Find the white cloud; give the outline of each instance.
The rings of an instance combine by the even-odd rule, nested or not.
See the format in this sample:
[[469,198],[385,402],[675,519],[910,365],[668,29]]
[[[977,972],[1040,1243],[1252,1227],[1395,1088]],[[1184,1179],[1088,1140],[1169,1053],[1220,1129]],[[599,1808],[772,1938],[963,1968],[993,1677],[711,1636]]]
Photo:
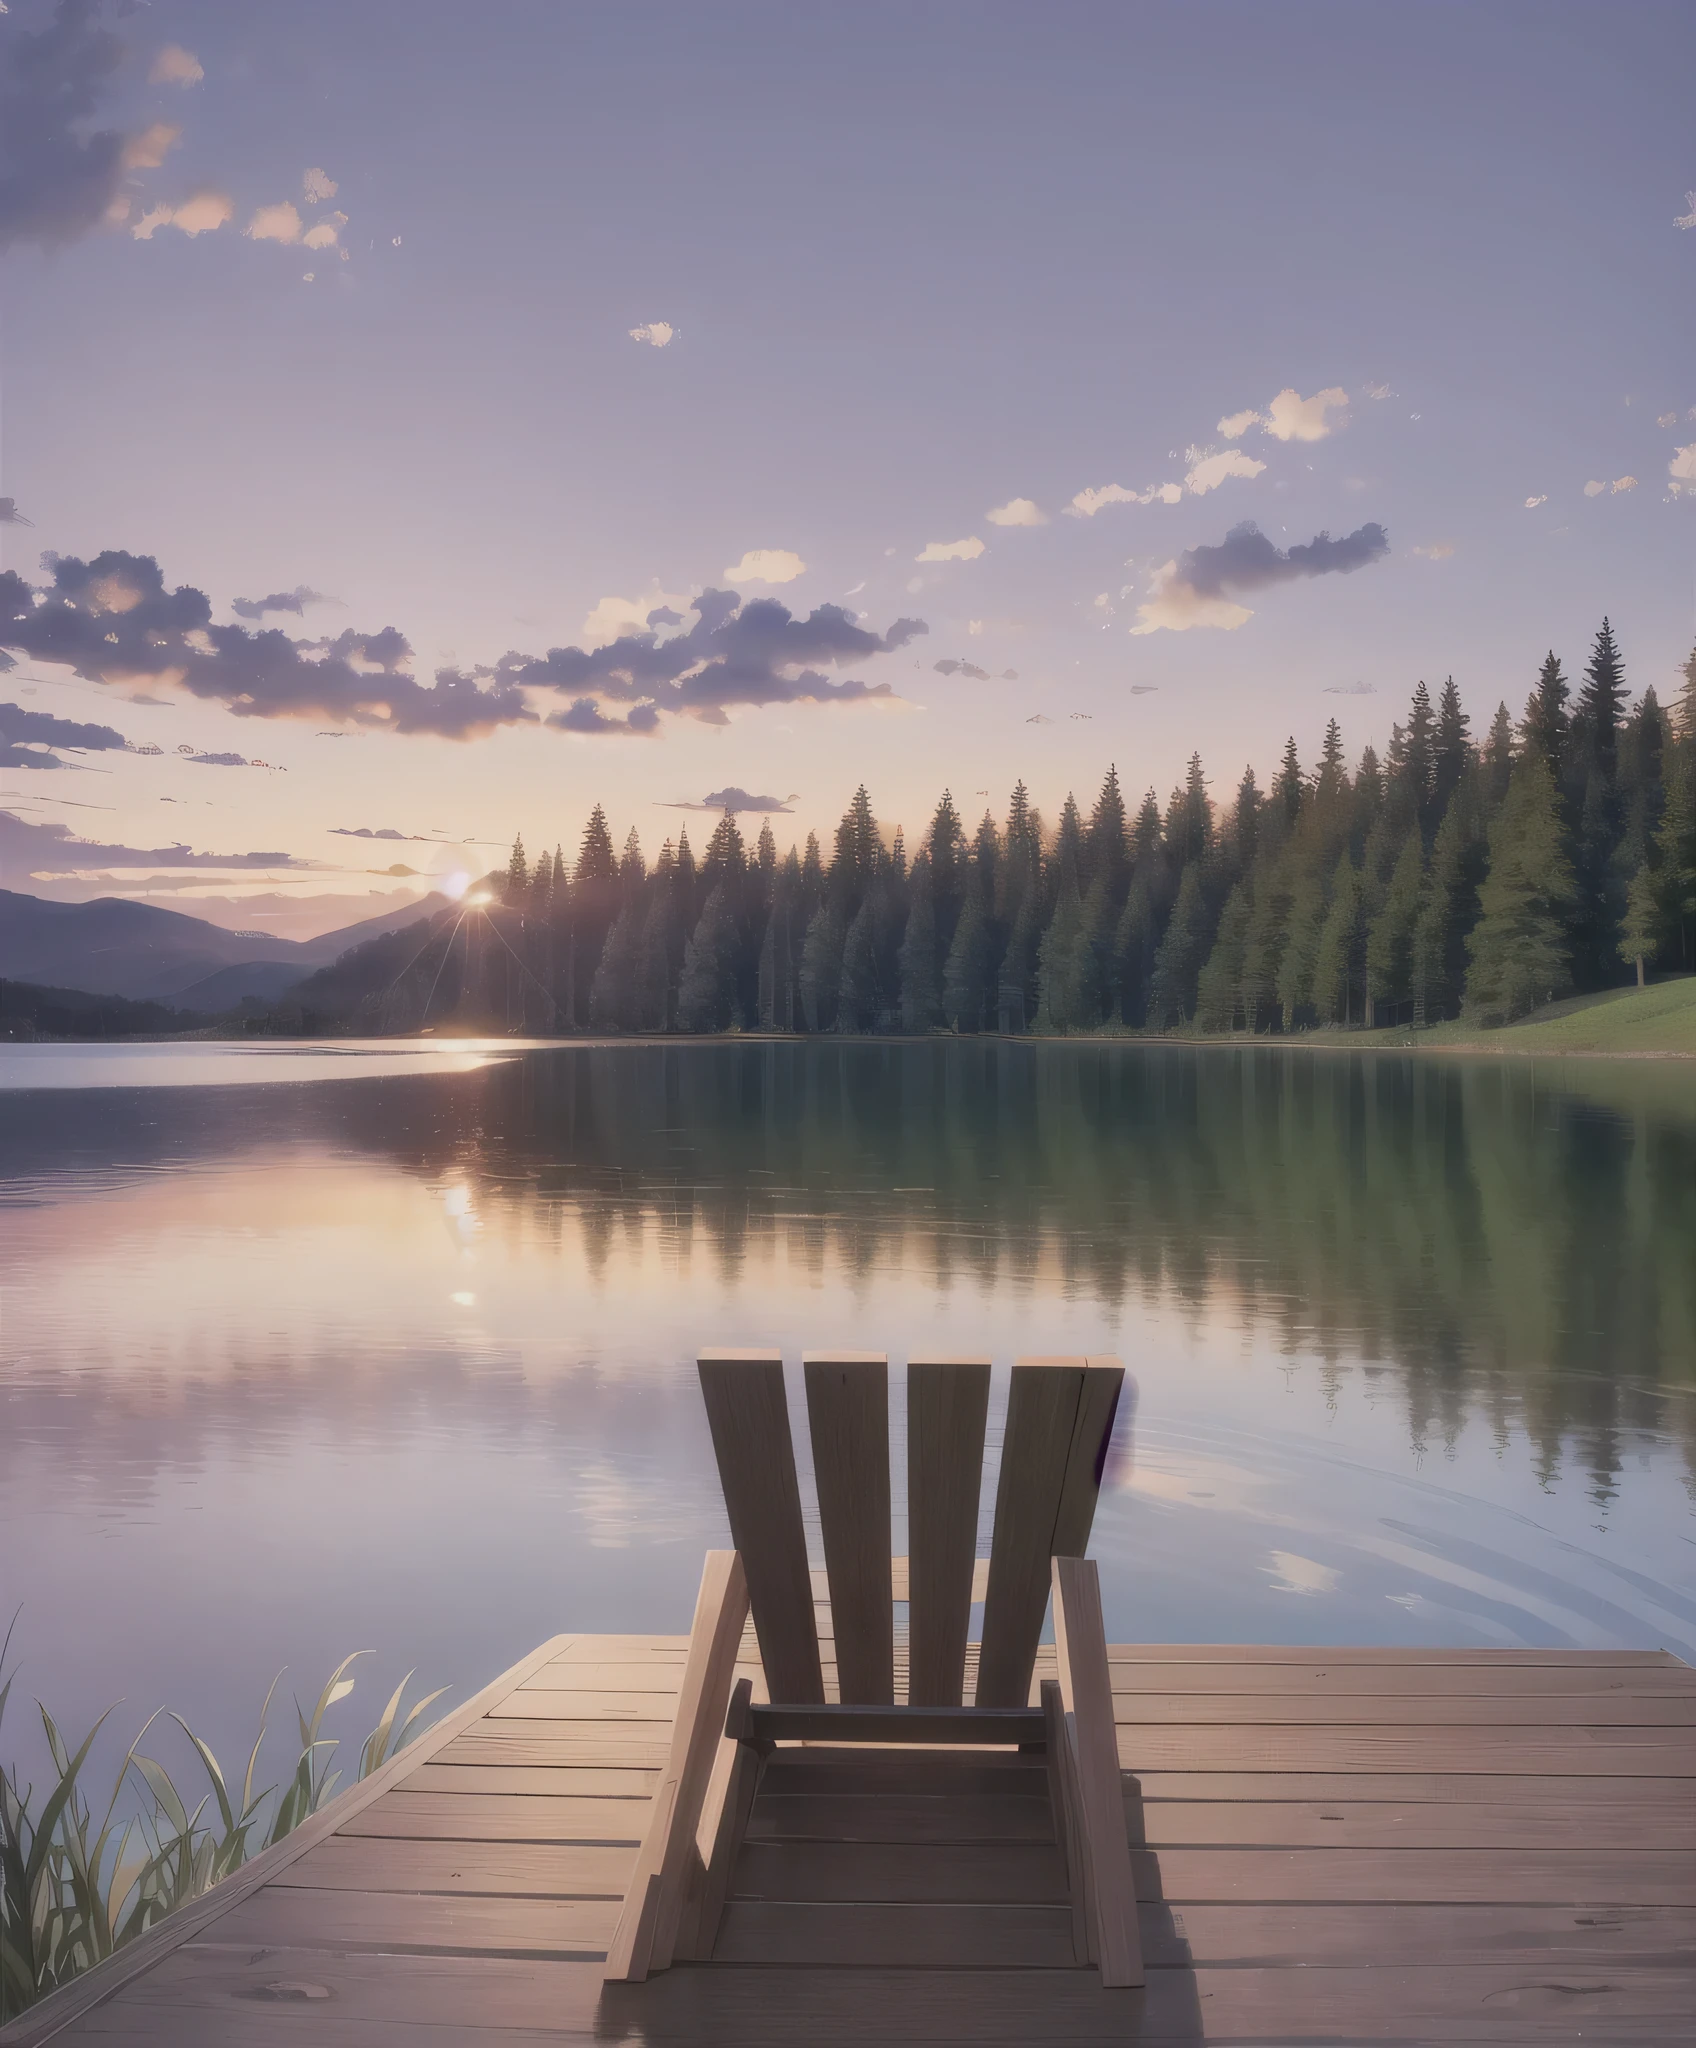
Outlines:
[[987,512],[986,517],[993,525],[1008,527],[1036,527],[1047,523],[1047,517],[1031,499],[1015,497],[1005,504]]
[[1373,384],[1369,384],[1364,387],[1364,395],[1370,399],[1377,401],[1383,401],[1395,395],[1387,382]]
[[1524,509],[1535,509],[1547,502],[1547,494],[1528,496],[1524,502]]
[[1415,546],[1411,551],[1415,557],[1435,561],[1451,559],[1455,552],[1454,543],[1444,540],[1439,540],[1424,546]]
[[1609,482],[1600,480],[1589,480],[1584,487],[1584,496],[1594,497],[1605,493],[1617,494],[1636,488],[1637,478],[1628,475]]
[[1606,488],[1605,482],[1597,480],[1589,480],[1584,487],[1584,494],[1588,497],[1594,497],[1601,494]]
[[1326,437],[1335,429],[1327,414],[1347,405],[1347,393],[1340,387],[1329,387],[1304,400],[1295,389],[1287,387],[1276,395],[1267,412],[1264,430],[1280,441],[1314,442]]
[[126,170],[152,169],[161,166],[165,156],[180,138],[181,128],[176,125],[159,121],[127,139],[122,150],[121,163]]
[[1263,473],[1267,465],[1234,448],[1206,455],[1198,450],[1190,450],[1191,466],[1185,478],[1185,485],[1192,495],[1203,495],[1230,478],[1251,479]]
[[649,616],[656,611],[669,611],[681,615],[687,611],[690,603],[689,594],[663,592],[656,581],[648,593],[635,598],[603,597],[586,617],[582,630],[583,643],[592,650],[625,636],[654,630],[648,624]]
[[200,83],[205,76],[203,67],[195,55],[182,46],[169,44],[161,48],[155,57],[149,71],[149,82],[156,84],[172,84],[187,87]]
[[1676,411],[1658,415],[1656,423],[1659,428],[1666,429],[1674,427],[1678,424],[1678,416]]
[[336,196],[339,186],[321,167],[308,168],[303,177],[303,194],[305,202],[310,205],[321,204]]
[[1686,446],[1677,448],[1669,464],[1670,488],[1675,496],[1685,491],[1696,495],[1696,442]]
[[1151,580],[1149,598],[1138,607],[1138,623],[1129,629],[1132,636],[1143,636],[1162,630],[1180,632],[1196,628],[1213,628],[1234,632],[1252,616],[1252,612],[1222,596],[1204,595],[1177,578],[1178,564],[1174,558],[1156,570]]
[[295,244],[301,239],[302,223],[300,214],[291,202],[284,201],[273,205],[263,206],[256,210],[244,232],[247,237],[258,240],[269,240],[284,244]]
[[985,545],[979,537],[972,536],[952,543],[930,542],[914,560],[920,563],[931,563],[974,560],[984,553]]
[[338,211],[313,226],[302,238],[303,246],[313,249],[333,247],[337,244],[340,229],[347,224],[347,215]]
[[984,621],[980,619],[969,619],[967,626],[968,634],[975,637],[981,636],[984,630]]
[[761,582],[769,584],[786,584],[804,573],[807,565],[797,553],[783,549],[748,550],[738,563],[724,570],[725,579],[733,583]]
[[217,229],[229,221],[235,209],[230,196],[206,189],[193,195],[179,206],[160,206],[149,210],[130,230],[136,239],[150,239],[159,227],[173,227],[191,238]]
[[1340,1582],[1341,1575],[1339,1571],[1297,1554],[1274,1549],[1268,1553],[1270,1563],[1260,1568],[1272,1581],[1272,1590],[1307,1596],[1316,1596],[1332,1592]]
[[629,338],[639,343],[646,343],[657,349],[667,347],[677,332],[669,322],[659,321],[628,329]]
[[1071,516],[1089,518],[1104,507],[1116,504],[1147,505],[1156,501],[1174,505],[1182,500],[1183,486],[1174,482],[1160,485],[1152,485],[1144,492],[1136,492],[1116,484],[1087,488],[1076,494],[1066,509]]
[[1691,210],[1685,217],[1675,217],[1674,225],[1682,229],[1696,229],[1696,190],[1686,193],[1686,202]]
[[1218,421],[1217,430],[1222,437],[1228,440],[1236,440],[1251,427],[1264,424],[1262,416],[1257,410],[1247,409],[1237,413],[1225,416]]

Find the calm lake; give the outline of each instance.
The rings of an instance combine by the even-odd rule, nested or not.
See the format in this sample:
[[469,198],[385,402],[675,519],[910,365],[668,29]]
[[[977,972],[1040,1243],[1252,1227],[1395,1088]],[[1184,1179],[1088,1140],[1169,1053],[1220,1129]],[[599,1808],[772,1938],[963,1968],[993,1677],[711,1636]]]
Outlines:
[[[341,1732],[362,1734],[405,1669],[462,1697],[553,1631],[686,1629],[703,1548],[728,1540],[691,1359],[703,1342],[887,1349],[895,1368],[913,1350],[1115,1352],[1131,1370],[1094,1538],[1113,1639],[1664,1647],[1696,1657],[1696,1071],[1685,1065],[970,1041],[265,1051],[187,1046],[0,1049],[0,1629],[16,1607],[19,1681],[76,1732],[115,1699],[123,1742],[156,1706],[175,1706],[232,1762],[279,1667],[307,1698],[347,1650],[374,1650]],[[13,1756],[31,1749],[16,1702],[0,1740]]]

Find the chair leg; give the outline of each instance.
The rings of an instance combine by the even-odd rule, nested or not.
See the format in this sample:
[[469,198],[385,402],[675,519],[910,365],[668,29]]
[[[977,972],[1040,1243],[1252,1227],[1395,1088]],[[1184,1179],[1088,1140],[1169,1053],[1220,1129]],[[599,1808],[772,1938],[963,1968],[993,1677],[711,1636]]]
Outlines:
[[1044,1680],[1040,1688],[1047,1733],[1046,1758],[1049,1793],[1057,1840],[1065,1863],[1071,1909],[1074,1956],[1081,1965],[1094,1960],[1090,1952],[1085,1869],[1081,1848],[1074,1760],[1058,1681]]
[[1061,1695],[1076,1763],[1081,1845],[1087,1884],[1092,1945],[1105,1987],[1137,1986],[1144,1982],[1133,1873],[1126,1831],[1110,1676],[1097,1572],[1093,1561],[1057,1557],[1052,1560],[1055,1627]]

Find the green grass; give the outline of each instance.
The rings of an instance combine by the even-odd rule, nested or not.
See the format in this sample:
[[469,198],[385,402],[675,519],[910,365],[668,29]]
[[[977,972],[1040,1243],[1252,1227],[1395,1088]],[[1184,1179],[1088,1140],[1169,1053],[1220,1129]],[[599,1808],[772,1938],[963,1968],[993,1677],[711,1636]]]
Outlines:
[[[348,1670],[363,1652],[353,1653],[334,1669],[309,1713],[295,1703],[299,1742],[290,1779],[256,1791],[255,1784],[275,1682],[268,1692],[237,1796],[212,1751],[179,1716],[171,1715],[192,1748],[193,1806],[175,1779],[140,1747],[162,1714],[152,1715],[123,1756],[99,1820],[82,1788],[92,1749],[110,1708],[73,1750],[44,1706],[38,1705],[54,1773],[40,1793],[0,1766],[0,2024],[78,1975],[290,1833],[332,1797],[343,1774],[332,1766],[337,1742],[321,1734],[325,1713],[354,1690]],[[356,1777],[365,1778],[423,1729],[422,1714],[442,1695],[434,1692],[401,1713],[409,1672],[361,1748]],[[3,1667],[11,1630],[0,1644],[0,1733],[12,1684]],[[126,1785],[141,1798],[141,1812],[120,1823],[117,1816]]]
[[1417,1032],[1400,1027],[1382,1031],[1335,1034],[1337,1043],[1401,1045],[1507,1053],[1696,1056],[1696,977],[1683,977],[1639,989],[1634,987],[1569,999],[1546,1007],[1515,1024],[1488,1031],[1460,1020]]

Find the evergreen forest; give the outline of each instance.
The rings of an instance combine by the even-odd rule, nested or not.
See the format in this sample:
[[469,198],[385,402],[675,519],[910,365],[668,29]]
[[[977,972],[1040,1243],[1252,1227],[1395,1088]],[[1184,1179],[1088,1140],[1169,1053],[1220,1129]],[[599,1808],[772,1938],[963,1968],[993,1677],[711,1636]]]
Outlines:
[[1511,1022],[1554,998],[1696,968],[1696,652],[1669,707],[1650,688],[1631,703],[1616,637],[1605,619],[1579,679],[1548,654],[1517,723],[1503,703],[1479,734],[1451,677],[1434,695],[1421,680],[1382,758],[1368,745],[1351,770],[1335,718],[1308,766],[1291,738],[1266,789],[1250,767],[1226,799],[1214,796],[1199,753],[1163,805],[1152,788],[1133,807],[1110,765],[1087,814],[1070,794],[1051,823],[1018,784],[1004,816],[967,824],[946,790],[917,842],[882,828],[861,786],[824,849],[815,835],[780,854],[769,817],[750,848],[734,814],[721,816],[698,857],[684,828],[649,865],[633,828],[620,849],[598,804],[569,863],[560,847],[531,860],[520,837],[508,865],[417,941],[418,927],[375,942],[304,984],[292,1001],[382,1030],[413,1030],[455,1018],[532,1032],[1083,1033],[1108,1030],[1259,1034],[1468,1020],[1486,1028]]

